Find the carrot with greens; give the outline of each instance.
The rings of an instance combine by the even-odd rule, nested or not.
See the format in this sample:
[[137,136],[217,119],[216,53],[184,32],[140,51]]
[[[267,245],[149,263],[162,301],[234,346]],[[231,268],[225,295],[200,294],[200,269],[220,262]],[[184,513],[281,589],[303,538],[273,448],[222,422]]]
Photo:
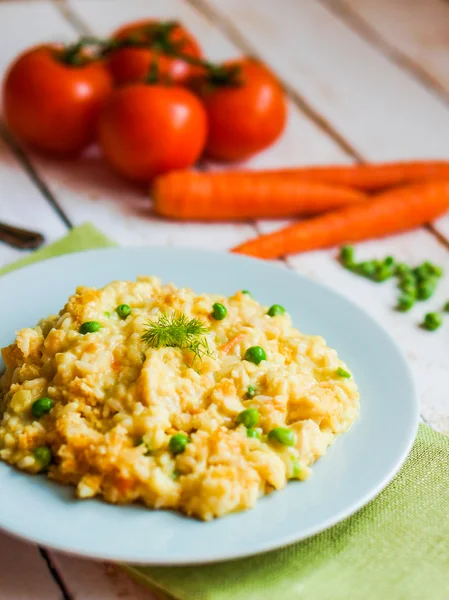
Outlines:
[[262,172],[234,172],[204,173],[189,171],[177,171],[156,178],[152,187],[155,212],[161,215],[184,220],[192,219],[209,221],[228,220],[243,220],[251,218],[276,217],[287,217],[297,215],[311,215],[367,200],[366,195],[360,191],[336,185],[304,181],[302,177],[292,173],[281,177]]
[[349,242],[353,242],[391,234],[417,227],[438,217],[449,210],[449,181],[443,182],[434,181],[417,184],[389,190],[364,203],[340,209],[312,219],[300,222],[270,234],[248,241],[234,248],[233,252],[261,258],[273,259],[288,254],[309,251]]
[[396,162],[377,164],[334,166],[325,166],[290,168],[272,171],[272,175],[285,176],[296,175],[304,180],[345,186],[369,192],[374,192],[425,180],[449,180],[449,161],[432,161]]

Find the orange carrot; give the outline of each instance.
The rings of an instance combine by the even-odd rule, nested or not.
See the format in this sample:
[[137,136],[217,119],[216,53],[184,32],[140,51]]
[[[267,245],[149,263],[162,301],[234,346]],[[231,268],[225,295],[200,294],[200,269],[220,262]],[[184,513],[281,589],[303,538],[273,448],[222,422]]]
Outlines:
[[219,348],[220,352],[225,355],[229,353],[234,347],[234,346],[242,340],[244,336],[244,334],[239,334],[229,340],[226,344],[225,344]]
[[246,242],[236,247],[231,251],[260,258],[276,258],[286,254],[314,250],[348,242],[353,242],[395,233],[419,226],[434,219],[449,210],[449,181],[433,181],[393,189],[378,195],[365,203],[340,209],[312,219],[300,222],[278,231]]
[[345,186],[369,192],[379,191],[388,188],[424,180],[449,180],[449,161],[434,161],[395,162],[380,164],[337,166],[323,166],[295,168],[290,168],[272,171],[272,175],[285,176],[296,175],[304,180]]
[[151,189],[157,214],[186,220],[191,219],[211,221],[224,220],[243,220],[251,218],[276,217],[285,217],[297,215],[310,215],[366,200],[365,194],[359,191],[335,185],[304,181],[302,177],[293,173],[282,177],[262,172],[235,172],[204,173],[189,171],[178,171],[157,177]]

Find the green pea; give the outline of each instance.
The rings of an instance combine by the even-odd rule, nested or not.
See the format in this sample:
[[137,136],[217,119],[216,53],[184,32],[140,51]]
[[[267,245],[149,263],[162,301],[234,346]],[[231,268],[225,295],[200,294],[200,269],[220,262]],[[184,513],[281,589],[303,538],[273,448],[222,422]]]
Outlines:
[[224,319],[227,315],[227,310],[225,306],[223,304],[219,303],[214,303],[212,307],[212,311],[211,315],[214,320],[220,321]]
[[410,295],[406,294],[404,294],[399,297],[398,302],[396,308],[398,311],[405,312],[409,311],[414,305],[415,303],[415,296]]
[[354,264],[355,254],[355,250],[353,246],[344,246],[340,248],[340,259],[341,263],[345,266],[350,266]]
[[434,293],[436,289],[438,281],[432,277],[422,281],[418,284],[417,289],[417,298],[422,301],[430,298]]
[[259,346],[252,346],[245,351],[244,359],[257,365],[259,365],[262,361],[267,360],[267,355],[263,348]]
[[355,269],[357,273],[365,277],[369,278],[373,278],[376,272],[376,265],[374,261],[364,261],[355,266]]
[[253,438],[261,440],[261,435],[259,431],[253,428],[247,428],[247,437],[249,438]]
[[296,442],[296,435],[291,429],[287,428],[280,427],[276,427],[269,432],[268,437],[269,441],[273,441],[286,446],[293,446]]
[[237,423],[242,424],[247,428],[254,428],[257,424],[259,420],[259,411],[254,408],[248,408],[239,413],[236,418]]
[[121,319],[125,319],[130,315],[131,311],[131,309],[129,305],[125,304],[120,304],[116,309],[116,311],[118,315]]
[[377,266],[373,277],[374,281],[379,282],[381,282],[385,281],[393,276],[394,272],[393,268],[391,266],[384,264],[380,264],[382,265]]
[[429,263],[428,269],[430,274],[431,275],[439,278],[440,277],[444,274],[444,272],[443,268],[437,265],[432,265],[434,264]]
[[441,326],[443,322],[443,318],[441,314],[433,312],[430,312],[425,315],[422,325],[423,328],[428,330],[433,331],[437,329]]
[[297,458],[293,456],[292,458],[291,456],[291,474],[289,478],[292,479],[298,479],[299,476],[301,472],[301,466]]
[[443,271],[442,267],[435,265],[428,261],[426,261],[414,269],[415,274],[419,280],[424,280],[428,277],[435,277],[439,278],[443,275]]
[[285,314],[285,308],[278,304],[273,304],[269,309],[267,313],[270,317],[280,316]]
[[34,450],[33,454],[35,458],[40,465],[40,470],[44,470],[45,468],[49,466],[52,460],[52,454],[51,449],[47,446],[43,445],[43,446],[38,447]]
[[101,329],[101,325],[99,322],[95,321],[89,321],[82,324],[79,329],[79,333],[84,334],[97,332]]
[[383,263],[385,266],[392,267],[395,263],[395,261],[394,257],[390,256],[388,256],[384,259]]
[[255,396],[257,392],[255,386],[251,385],[249,385],[246,392],[246,398],[251,399]]
[[449,300],[444,306],[443,310],[446,312],[449,312]]
[[351,374],[347,371],[341,367],[338,367],[336,370],[336,375],[343,378],[351,378]]
[[412,270],[418,280],[419,281],[425,281],[430,277],[434,277],[439,278],[443,273],[443,269],[436,265],[434,265],[428,261],[427,261]]
[[408,275],[411,271],[410,267],[405,263],[398,263],[395,268],[395,275],[402,278],[403,276]]
[[416,278],[411,272],[407,272],[400,276],[400,280],[398,286],[399,287],[409,285],[416,285]]
[[188,435],[184,433],[177,433],[170,438],[169,444],[169,448],[172,453],[176,455],[181,453],[185,451],[186,447],[190,440]]
[[33,402],[31,408],[31,412],[34,417],[39,418],[46,414],[50,412],[54,404],[53,400],[47,397],[42,397]]
[[246,290],[241,290],[241,293],[247,295],[251,298],[252,298],[252,295],[250,291]]
[[398,286],[404,294],[416,298],[417,292],[417,288],[415,284],[416,283],[404,283],[400,282],[402,283]]

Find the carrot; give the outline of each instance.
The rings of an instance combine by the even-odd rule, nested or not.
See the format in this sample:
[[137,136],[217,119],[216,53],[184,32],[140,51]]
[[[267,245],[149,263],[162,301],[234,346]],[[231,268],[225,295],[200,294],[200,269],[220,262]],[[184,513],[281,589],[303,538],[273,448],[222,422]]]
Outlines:
[[416,161],[412,162],[395,162],[380,164],[354,165],[344,166],[323,166],[296,168],[289,168],[270,172],[282,177],[295,175],[305,180],[349,187],[369,192],[379,191],[388,188],[424,180],[449,180],[449,161]]
[[435,182],[416,184],[387,191],[362,204],[352,206],[337,210],[318,217],[300,222],[270,234],[248,241],[234,248],[233,252],[261,258],[276,258],[286,254],[314,250],[348,242],[353,242],[395,233],[419,226],[434,219],[449,210],[449,182]]
[[219,350],[222,354],[227,355],[234,347],[234,346],[242,340],[244,336],[243,334],[239,334],[229,340],[226,344],[225,344],[219,348]]
[[251,218],[276,217],[285,217],[297,215],[310,215],[366,200],[365,194],[359,191],[335,185],[304,181],[302,177],[293,173],[280,177],[271,173],[259,172],[230,171],[215,173],[204,173],[189,171],[177,171],[156,178],[152,188],[155,210],[160,215],[186,220],[191,219],[214,221],[226,219],[231,220],[243,220]]

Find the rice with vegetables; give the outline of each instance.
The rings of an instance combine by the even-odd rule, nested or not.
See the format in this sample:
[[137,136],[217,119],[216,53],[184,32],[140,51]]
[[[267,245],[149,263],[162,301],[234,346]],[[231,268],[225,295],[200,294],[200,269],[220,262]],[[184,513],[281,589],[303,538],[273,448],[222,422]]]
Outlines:
[[20,330],[14,343],[1,351],[7,368],[0,381],[0,458],[30,473],[45,472],[51,479],[75,486],[78,498],[100,496],[112,503],[144,502],[148,507],[174,509],[206,520],[254,506],[260,496],[282,488],[292,479],[306,480],[311,474],[310,466],[324,454],[337,435],[346,431],[359,414],[359,398],[355,382],[347,368],[321,337],[303,335],[293,327],[288,313],[278,304],[269,308],[259,304],[250,294],[240,291],[230,297],[196,293],[150,277],[141,277],[136,281],[116,281],[99,290],[80,286],[58,315],[42,320],[37,327]]

